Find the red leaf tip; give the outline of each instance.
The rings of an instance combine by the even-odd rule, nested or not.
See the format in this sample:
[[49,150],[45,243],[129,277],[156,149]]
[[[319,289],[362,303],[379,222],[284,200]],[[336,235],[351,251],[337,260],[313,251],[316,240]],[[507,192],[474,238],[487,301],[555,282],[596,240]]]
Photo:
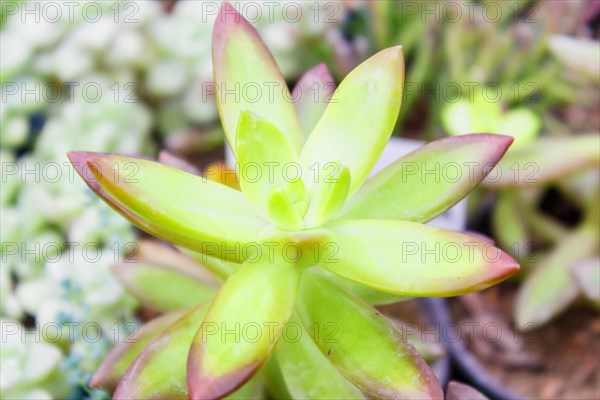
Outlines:
[[218,14],[215,22],[215,26],[222,24],[227,25],[231,24],[248,23],[245,18],[241,15],[231,3],[227,2],[223,2]]
[[[191,351],[188,355],[187,368],[187,381],[190,399],[216,400],[232,393],[248,381],[261,366],[261,363],[243,366],[225,375],[218,377],[213,377],[207,374],[202,371],[200,356],[195,351]],[[193,343],[192,348],[198,345]]]
[[520,270],[520,266],[516,260],[507,253],[499,249],[498,250],[500,253],[500,257],[496,260],[490,261],[490,265],[494,268],[493,278],[493,282],[496,283],[504,280],[508,278],[516,273]]

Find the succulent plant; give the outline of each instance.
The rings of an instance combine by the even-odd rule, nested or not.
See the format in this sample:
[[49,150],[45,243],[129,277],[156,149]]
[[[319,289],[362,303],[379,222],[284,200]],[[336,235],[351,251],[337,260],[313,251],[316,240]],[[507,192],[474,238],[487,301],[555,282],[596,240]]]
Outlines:
[[[296,347],[291,353],[303,353],[301,346],[313,344],[344,378],[335,382],[346,389],[350,383],[366,394],[378,398],[441,398],[443,393],[432,371],[389,321],[338,282],[354,281],[375,290],[402,296],[450,296],[486,288],[514,274],[520,267],[510,256],[480,238],[422,225],[460,200],[485,177],[485,165],[496,164],[513,140],[507,136],[482,134],[445,139],[425,146],[388,167],[362,185],[391,134],[400,108],[404,70],[401,46],[387,49],[371,57],[348,75],[329,99],[297,96],[297,111],[276,63],[252,26],[226,2],[217,17],[213,33],[213,56],[216,99],[226,136],[237,157],[241,191],[146,159],[110,154],[71,152],[68,157],[87,185],[122,215],[148,233],[195,252],[211,268],[228,277],[212,301],[193,308],[168,328],[120,381],[114,397],[127,398],[186,396],[193,398],[221,398],[235,391],[261,369],[276,345]],[[436,163],[458,165],[460,178],[451,180],[413,174],[410,168],[434,167]],[[294,323],[310,333],[311,341],[292,343],[285,339],[287,327]],[[228,94],[247,85],[276,89],[253,99]],[[323,110],[309,129],[302,130],[300,123],[307,102]],[[326,68],[315,68],[306,80],[322,82]],[[240,338],[236,329],[254,329],[252,339]],[[322,329],[335,328],[334,339]],[[306,384],[318,383],[318,378],[307,378]],[[298,169],[291,178],[285,169]]]

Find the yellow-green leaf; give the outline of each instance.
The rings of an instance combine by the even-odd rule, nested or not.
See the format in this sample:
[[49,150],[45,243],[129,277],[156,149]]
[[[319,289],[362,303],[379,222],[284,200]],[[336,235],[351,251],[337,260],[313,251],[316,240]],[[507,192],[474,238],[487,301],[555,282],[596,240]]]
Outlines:
[[236,146],[239,178],[242,191],[257,210],[262,214],[266,216],[267,203],[271,190],[282,187],[292,181],[300,179],[300,177],[292,176],[294,169],[290,175],[288,169],[291,164],[296,162],[297,156],[288,139],[277,127],[270,122],[256,115],[243,111],[240,116]]
[[236,149],[236,134],[240,115],[243,110],[248,110],[269,120],[287,137],[292,147],[298,154],[302,146],[303,138],[290,93],[278,67],[271,54],[254,28],[228,2],[224,2],[218,15],[213,30],[212,47],[214,78],[217,104],[226,135],[232,149]]
[[401,104],[404,73],[403,49],[399,46],[386,49],[376,54],[354,69],[342,82],[333,95],[323,115],[308,138],[300,157],[305,183],[309,186],[318,181],[315,175],[324,173],[324,165],[335,160],[349,168],[352,179],[350,189],[350,195],[356,191],[367,177],[375,164],[393,131]]
[[149,343],[128,369],[118,385],[113,397],[114,399],[135,400],[153,398],[188,399],[188,389],[186,385],[186,357],[193,339],[201,324],[208,309],[208,304],[196,307],[188,312],[165,331]]
[[69,156],[73,165],[88,185],[94,191],[116,210],[141,229],[160,238],[205,254],[243,263],[243,255],[239,252],[224,251],[243,244],[256,241],[257,235],[267,224],[252,208],[242,193],[226,186],[149,160],[100,153],[70,152]]
[[292,263],[283,262],[279,258],[266,253],[254,262],[247,262],[227,280],[213,302],[204,321],[193,342],[188,359],[188,369],[187,380],[191,398],[213,399],[220,398],[232,392],[246,381],[265,363],[278,340],[292,312],[296,298],[296,293],[300,278],[300,269]]
[[512,142],[512,137],[489,134],[476,134],[446,138],[432,142],[407,155],[384,169],[365,184],[341,211],[339,218],[358,219],[397,219],[418,222],[426,222],[441,214],[458,202],[480,183],[503,155]]
[[366,399],[363,393],[343,376],[320,351],[313,340],[309,332],[295,315],[290,322],[289,334],[284,336],[275,350],[275,354],[284,379],[290,392],[295,399]]
[[320,261],[321,266],[337,274],[380,290],[407,296],[452,296],[482,289],[504,280],[519,270],[519,265],[510,256],[483,239],[407,221],[377,220],[340,220],[328,224],[327,228],[331,230],[339,247],[334,257]]
[[304,325],[314,331],[313,338],[322,354],[333,363],[344,376],[367,394],[378,399],[442,399],[443,395],[441,387],[431,369],[410,344],[404,340],[404,335],[374,309],[354,295],[322,276],[310,270],[304,273],[300,287],[297,311]]

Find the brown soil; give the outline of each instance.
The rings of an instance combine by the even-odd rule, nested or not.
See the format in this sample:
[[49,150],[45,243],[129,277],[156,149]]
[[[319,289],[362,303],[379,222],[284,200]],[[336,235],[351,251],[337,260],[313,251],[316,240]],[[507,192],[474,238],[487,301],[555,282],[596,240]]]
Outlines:
[[460,297],[451,301],[452,312],[458,324],[476,321],[479,325],[468,336],[463,328],[463,337],[467,342],[470,349],[498,380],[514,391],[535,399],[564,399],[575,400],[600,399],[600,317],[597,312],[583,304],[575,304],[566,312],[548,324],[530,332],[515,332],[512,328],[512,312],[516,289],[514,285],[504,284],[479,293]]

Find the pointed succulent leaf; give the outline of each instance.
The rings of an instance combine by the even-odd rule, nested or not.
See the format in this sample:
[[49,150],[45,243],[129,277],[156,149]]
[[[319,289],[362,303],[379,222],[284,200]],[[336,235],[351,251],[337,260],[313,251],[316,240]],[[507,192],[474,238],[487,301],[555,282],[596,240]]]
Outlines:
[[455,381],[451,381],[448,385],[446,393],[446,400],[487,400],[487,397],[486,397],[478,391],[470,386]]
[[541,185],[580,170],[600,165],[600,135],[595,133],[579,135],[574,137],[548,137],[537,140],[532,145],[516,149],[510,152],[500,161],[496,170],[491,171],[484,184],[492,186],[501,186]]
[[329,163],[332,171],[328,175],[321,178],[320,181],[314,183],[311,189],[310,203],[305,218],[305,224],[307,228],[319,226],[331,219],[343,206],[347,198],[351,184],[351,178],[349,169],[345,166],[338,162]]
[[149,343],[128,369],[118,385],[113,397],[114,399],[132,400],[152,398],[188,399],[188,390],[186,386],[186,360],[185,356],[188,352],[194,337],[201,325],[208,308],[208,304],[198,306],[188,312],[165,331]]
[[285,176],[286,167],[296,162],[296,154],[287,137],[274,125],[268,121],[246,111],[242,111],[239,121],[236,146],[237,161],[239,166],[238,171],[242,191],[257,210],[264,215],[267,207],[267,200],[272,189],[284,186],[289,179]]
[[230,3],[224,2],[216,19],[212,40],[213,67],[217,104],[226,135],[231,147],[235,152],[238,121],[242,110],[247,110],[269,119],[288,139],[297,155],[301,150],[303,138],[289,90],[273,57],[251,24],[240,15]]
[[[413,297],[406,297],[386,292],[379,291],[358,282],[348,279],[342,277],[322,268],[319,272],[322,272],[331,280],[338,285],[344,287],[357,295],[362,299],[373,305],[382,305],[404,301],[411,299]],[[333,246],[328,254],[330,256],[335,257],[334,252],[337,252],[337,246]]]
[[488,242],[474,237],[407,221],[375,220],[342,220],[331,223],[326,227],[335,235],[338,251],[333,258],[319,262],[321,266],[337,274],[380,290],[407,296],[452,296],[482,289],[504,280],[518,271],[519,265],[508,255]]
[[91,387],[113,392],[119,381],[125,372],[136,358],[153,339],[159,335],[184,315],[184,310],[163,315],[145,324],[134,334],[125,338],[123,342],[114,347],[104,359],[92,377],[90,384]]
[[147,160],[100,153],[72,152],[68,154],[75,168],[85,181],[87,185],[116,210],[141,229],[164,240],[210,255],[238,260],[239,254],[223,253],[223,249],[256,240],[256,234],[266,226],[266,222],[258,216],[241,192],[215,182]]
[[367,394],[378,399],[396,398],[409,399],[438,399],[443,398],[440,385],[431,369],[409,344],[403,338],[403,334],[373,308],[354,295],[322,276],[310,270],[304,273],[300,287],[297,311],[305,327],[314,327],[313,339],[321,351],[338,369],[345,377]]
[[512,142],[512,137],[490,134],[475,134],[471,135],[444,138],[430,143],[409,154],[387,167],[367,182],[348,203],[340,213],[340,218],[357,219],[397,219],[418,222],[426,222],[438,216],[457,203],[484,179],[486,175],[504,154]]
[[307,139],[323,114],[336,88],[334,80],[325,64],[319,64],[305,73],[298,81],[292,92],[292,96],[298,116],[303,134]]
[[293,398],[298,399],[362,399],[366,398],[359,389],[348,381],[331,363],[315,344],[308,330],[304,328],[298,318],[294,316],[290,321],[290,333],[281,339],[275,351],[276,358],[288,388]]
[[189,307],[209,301],[214,297],[217,291],[216,287],[207,286],[187,271],[183,272],[172,267],[142,263],[133,263],[125,262],[113,266],[113,271],[123,285],[144,305],[152,309],[163,312],[174,311]]
[[276,226],[285,230],[301,230],[303,227],[303,221],[302,216],[291,199],[283,188],[273,188],[267,199],[267,208],[266,212],[268,217],[273,223]]
[[[539,326],[547,322],[553,317],[563,311],[579,294],[579,288],[568,269],[569,265],[593,256],[598,252],[597,227],[585,224],[561,241],[546,257],[538,259],[534,270],[526,279],[521,287],[516,299],[515,314],[516,323],[523,329],[531,329]],[[576,253],[572,249],[577,249]]]
[[278,257],[271,259],[271,255],[263,254],[254,262],[247,262],[227,280],[213,302],[207,315],[192,344],[188,358],[188,384],[191,398],[212,399],[220,398],[232,392],[246,381],[265,363],[278,340],[293,309],[300,277],[300,269],[292,263],[280,262]]
[[320,179],[315,179],[315,175],[327,173],[323,168],[325,164],[337,160],[349,168],[352,179],[350,190],[350,195],[356,191],[367,177],[378,159],[394,128],[401,104],[404,73],[404,62],[402,48],[398,46],[381,51],[364,62],[352,71],[343,81],[333,95],[323,115],[308,138],[300,157],[300,162],[306,182],[309,186]]

